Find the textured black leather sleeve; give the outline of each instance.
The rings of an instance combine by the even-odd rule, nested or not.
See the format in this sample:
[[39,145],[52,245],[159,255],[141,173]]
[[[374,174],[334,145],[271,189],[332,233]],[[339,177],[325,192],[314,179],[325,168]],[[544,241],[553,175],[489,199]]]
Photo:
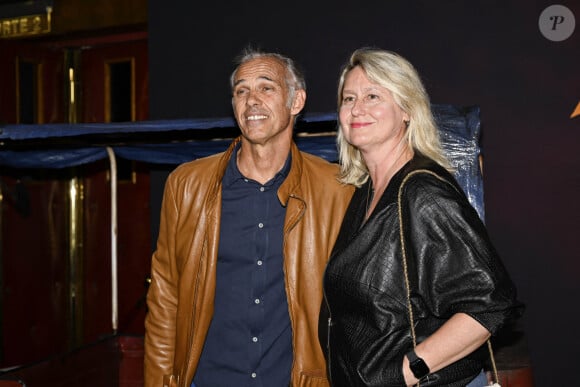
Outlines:
[[483,223],[461,190],[452,179],[450,175],[444,180],[430,173],[418,173],[410,178],[404,188],[403,203],[404,234],[406,238],[410,280],[412,289],[412,300],[417,319],[426,318],[429,312],[437,318],[446,319],[456,313],[463,312],[473,317],[493,334],[505,323],[521,314],[523,307],[517,300],[517,292],[509,275],[490,239]]

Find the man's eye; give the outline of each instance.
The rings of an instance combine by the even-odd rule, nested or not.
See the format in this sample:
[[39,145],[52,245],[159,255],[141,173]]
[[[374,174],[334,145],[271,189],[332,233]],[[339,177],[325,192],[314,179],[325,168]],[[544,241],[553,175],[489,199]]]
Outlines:
[[353,103],[354,99],[355,98],[348,96],[350,97],[343,97],[342,102],[342,104],[349,104]]
[[236,91],[235,89],[235,93],[234,91],[235,96],[243,96],[246,92],[246,90],[244,89],[237,89]]

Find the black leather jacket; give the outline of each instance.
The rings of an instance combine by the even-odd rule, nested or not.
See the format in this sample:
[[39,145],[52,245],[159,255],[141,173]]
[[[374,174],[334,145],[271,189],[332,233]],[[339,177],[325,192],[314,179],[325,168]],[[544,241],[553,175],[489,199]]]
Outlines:
[[[421,156],[414,156],[392,179],[370,218],[363,225],[370,182],[356,190],[345,217],[324,277],[325,302],[322,307],[320,321],[320,342],[326,353],[330,380],[333,387],[378,386],[405,386],[402,371],[403,357],[413,346],[409,323],[397,210],[397,194],[402,181],[407,174],[418,169],[428,169],[449,182],[442,181],[428,173],[415,174],[406,182],[403,193],[402,209],[412,302],[418,343],[428,336],[455,313],[462,312],[474,318],[493,334],[509,319],[520,314],[523,306],[517,302],[514,285],[492,245],[482,222],[451,174],[431,160]],[[485,345],[470,355],[431,375],[429,384],[421,381],[422,385],[464,386],[481,370],[489,355]]]

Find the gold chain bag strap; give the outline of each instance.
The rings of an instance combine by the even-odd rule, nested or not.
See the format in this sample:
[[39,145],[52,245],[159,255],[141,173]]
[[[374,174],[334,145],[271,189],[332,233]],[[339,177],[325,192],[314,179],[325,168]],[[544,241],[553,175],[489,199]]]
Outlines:
[[[430,170],[420,169],[421,170],[416,170],[408,174],[403,180],[400,186],[397,199],[398,201],[398,214],[400,229],[400,240],[402,253],[403,267],[404,272],[407,297],[407,305],[410,324],[411,336],[412,334],[413,347],[416,347],[416,336],[414,323],[414,319],[411,301],[409,276],[408,273],[406,249],[403,228],[402,205],[402,196],[403,188],[408,179],[414,175],[420,173],[427,173],[448,184],[451,184],[449,182]],[[501,387],[499,383],[499,379],[492,348],[491,342],[488,338],[487,343],[495,381],[488,386],[493,387]],[[420,386],[419,382],[416,386]]]

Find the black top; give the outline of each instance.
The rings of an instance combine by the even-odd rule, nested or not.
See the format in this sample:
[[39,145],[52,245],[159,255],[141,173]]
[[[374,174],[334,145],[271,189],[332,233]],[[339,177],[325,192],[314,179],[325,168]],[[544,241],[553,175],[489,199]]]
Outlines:
[[[364,221],[371,181],[356,190],[346,214],[324,277],[324,287],[326,302],[321,311],[321,326],[327,326],[328,307],[333,320],[327,332],[321,335],[321,344],[327,351],[330,378],[333,386],[403,386],[404,382],[401,367],[403,356],[413,347],[409,322],[400,238],[397,199],[399,188],[404,178],[414,171],[425,169],[435,174],[425,172],[414,174],[405,184],[402,197],[402,209],[412,302],[418,342],[429,335],[454,314],[460,312],[468,314],[494,334],[509,319],[520,314],[523,308],[517,300],[514,285],[490,241],[483,223],[450,173],[430,159],[417,155],[394,175],[368,221]],[[463,386],[480,371],[488,355],[483,347],[471,355],[433,374],[436,383],[423,385]]]

